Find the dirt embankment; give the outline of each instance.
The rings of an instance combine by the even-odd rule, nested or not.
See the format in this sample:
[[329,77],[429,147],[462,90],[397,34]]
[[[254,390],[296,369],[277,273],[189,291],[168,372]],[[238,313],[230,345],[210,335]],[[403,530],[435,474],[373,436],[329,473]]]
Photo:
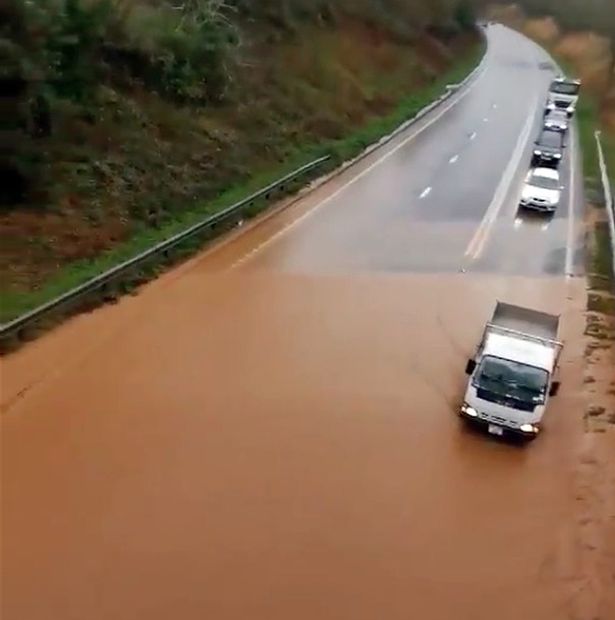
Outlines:
[[[611,71],[612,65],[612,55],[610,42],[605,38],[590,32],[575,32],[571,33],[561,32],[555,21],[549,18],[541,20],[529,20],[524,29],[533,38],[546,44],[560,57],[569,62],[583,81],[584,87],[594,94],[603,99],[609,91],[615,88]],[[614,112],[605,106],[604,112]]]

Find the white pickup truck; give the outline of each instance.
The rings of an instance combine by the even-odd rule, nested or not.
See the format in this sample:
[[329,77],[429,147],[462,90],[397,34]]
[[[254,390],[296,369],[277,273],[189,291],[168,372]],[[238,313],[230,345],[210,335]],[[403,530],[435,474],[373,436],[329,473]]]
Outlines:
[[581,84],[580,80],[559,77],[551,82],[548,94],[545,110],[545,115],[552,111],[557,110],[564,111],[570,118],[574,115],[577,106]]
[[460,414],[465,420],[485,427],[491,434],[500,436],[511,433],[529,439],[534,439],[540,431],[543,417],[549,397],[556,395],[560,384],[554,379],[563,345],[558,339],[559,317],[519,306],[498,302],[492,318],[485,328],[475,356],[467,362],[466,372],[470,377]]

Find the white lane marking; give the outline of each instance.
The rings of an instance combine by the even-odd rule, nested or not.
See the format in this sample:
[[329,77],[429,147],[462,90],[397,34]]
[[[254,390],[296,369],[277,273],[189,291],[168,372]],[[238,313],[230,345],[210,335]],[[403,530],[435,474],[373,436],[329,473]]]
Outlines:
[[387,152],[365,169],[347,182],[319,203],[261,243],[233,264],[231,269],[239,266],[284,235],[336,198],[347,189],[365,176],[437,122],[450,110],[466,98],[487,72],[488,64],[487,61],[475,79],[459,97],[455,99],[428,122],[407,137],[394,148]]
[[576,131],[573,127],[571,134],[569,160],[570,171],[569,192],[569,209],[568,216],[567,239],[565,266],[565,272],[567,279],[573,276],[574,249],[575,211],[574,205],[575,203],[575,184],[576,148]]
[[541,231],[547,231],[549,227],[549,224],[547,223],[545,223],[541,225]]
[[523,222],[521,218],[517,217],[514,221],[514,228],[517,229],[521,227]]
[[432,187],[430,186],[426,188],[425,188],[418,198],[423,199],[426,197],[431,193],[432,189]]
[[475,140],[477,136],[477,132],[475,131],[476,132],[472,132],[472,134],[470,136],[470,140]]
[[538,98],[535,98],[531,111],[527,118],[525,126],[520,134],[506,169],[497,188],[491,203],[487,209],[483,218],[465,253],[465,257],[475,260],[479,257],[483,250],[491,229],[498,216],[519,166],[532,131],[538,105]]
[[493,103],[492,106],[493,109],[497,109],[498,108],[498,104],[497,103]]
[[459,155],[455,155],[449,159],[449,163],[452,164],[456,163],[459,159]]
[[484,123],[487,123],[489,121],[488,117],[484,117],[483,120]]

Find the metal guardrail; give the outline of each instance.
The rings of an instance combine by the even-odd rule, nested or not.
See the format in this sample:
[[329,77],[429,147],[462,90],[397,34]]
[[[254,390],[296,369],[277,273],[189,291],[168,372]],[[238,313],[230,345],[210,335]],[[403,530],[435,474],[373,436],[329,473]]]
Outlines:
[[[240,222],[245,211],[252,206],[255,201],[263,198],[268,199],[273,192],[284,189],[285,185],[294,181],[312,171],[331,159],[328,154],[307,164],[229,207],[207,218],[172,237],[125,261],[50,301],[0,326],[0,342],[19,334],[20,331],[32,326],[42,319],[60,308],[66,308],[82,300],[88,295],[98,291],[104,291],[105,287],[127,276],[131,271],[143,266],[153,258],[160,255],[167,256],[169,252],[187,240],[198,234],[234,220]],[[365,150],[358,158],[364,157],[404,131],[440,105],[474,78],[484,65],[487,55],[486,52],[477,67],[457,85],[447,84],[444,94],[420,110],[410,119],[401,125],[393,132]]]
[[284,189],[285,185],[294,181],[314,170],[331,158],[327,155],[305,165],[227,208],[197,223],[183,231],[155,245],[141,253],[123,262],[52,300],[26,313],[7,323],[0,325],[0,340],[16,334],[21,330],[33,324],[57,309],[68,306],[97,291],[103,290],[106,286],[127,275],[132,270],[144,265],[156,256],[168,256],[169,252],[187,240],[198,234],[234,220],[239,222],[247,209],[253,206],[254,202],[263,198],[268,199],[273,192]]
[[611,247],[612,268],[615,273],[615,204],[611,187],[611,183],[609,178],[606,160],[601,140],[601,132],[596,130],[595,137],[597,146],[605,203],[608,217]]

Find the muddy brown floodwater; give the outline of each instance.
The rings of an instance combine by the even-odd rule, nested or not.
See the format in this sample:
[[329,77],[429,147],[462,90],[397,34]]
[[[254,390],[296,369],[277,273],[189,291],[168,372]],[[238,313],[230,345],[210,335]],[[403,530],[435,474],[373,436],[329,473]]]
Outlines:
[[[3,543],[4,617],[8,620],[178,618],[383,618],[562,619],[578,576],[574,538],[572,476],[580,430],[580,382],[574,340],[581,328],[565,282],[461,275],[322,277],[276,275],[246,271],[211,275],[197,263],[148,287],[141,296],[75,321],[3,362]],[[506,445],[463,430],[453,412],[463,390],[463,365],[497,296],[507,291],[520,303],[531,297],[555,308],[567,302],[567,357],[563,366],[563,389],[549,414],[548,431],[529,449]]]

